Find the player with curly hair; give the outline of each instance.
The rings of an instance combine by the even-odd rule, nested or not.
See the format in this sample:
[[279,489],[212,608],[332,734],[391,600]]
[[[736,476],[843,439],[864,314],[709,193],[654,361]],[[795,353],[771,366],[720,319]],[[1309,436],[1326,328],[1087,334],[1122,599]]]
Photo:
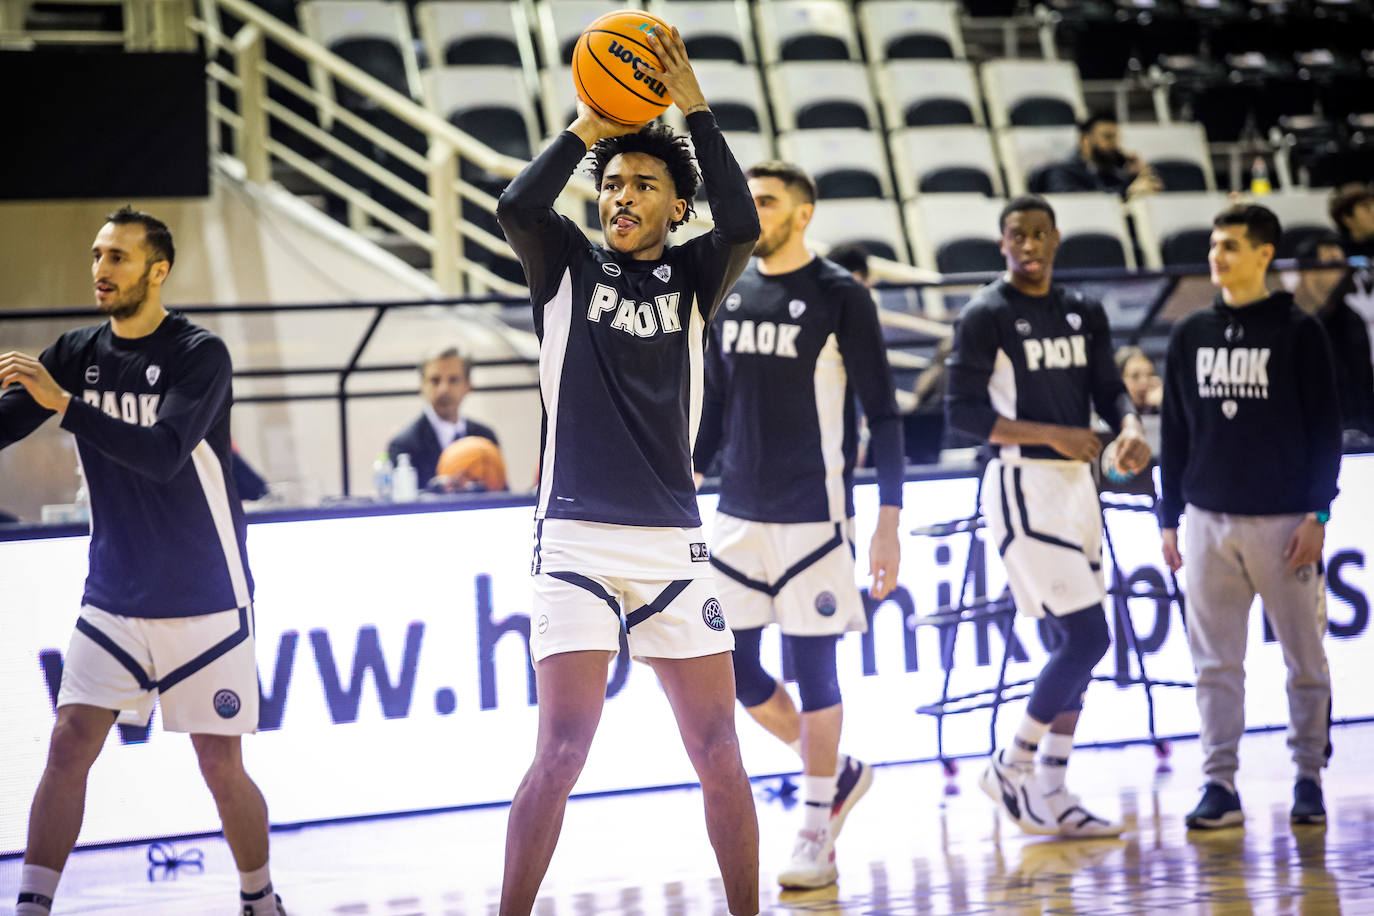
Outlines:
[[[665,246],[668,233],[688,220],[700,182],[686,139],[663,127],[628,127],[600,118],[584,105],[572,125],[513,181],[498,202],[497,217],[525,271],[541,346],[540,375],[544,420],[532,567],[534,594],[530,648],[536,674],[539,720],[535,757],[513,800],[509,821],[500,914],[529,914],[557,841],[568,796],[581,771],[605,701],[607,668],[624,641],[632,657],[650,664],[660,681],[703,789],[708,832],[717,856],[730,914],[748,916],[758,912],[758,826],[734,726],[733,638],[717,595],[696,501],[690,453],[701,411],[705,333],[721,300],[745,267],[761,230],[744,175],[727,147],[675,31],[650,37],[664,70],[641,69],[666,85],[685,117],[706,182],[715,229],[676,247]],[[589,241],[577,224],[554,211],[554,201],[590,149],[605,245]]]

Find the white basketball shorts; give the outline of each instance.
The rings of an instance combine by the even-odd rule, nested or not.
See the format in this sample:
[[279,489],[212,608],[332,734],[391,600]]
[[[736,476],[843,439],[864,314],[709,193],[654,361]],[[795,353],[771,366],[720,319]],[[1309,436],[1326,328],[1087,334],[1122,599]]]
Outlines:
[[710,566],[705,539],[700,528],[647,528],[558,519],[536,520],[530,650],[535,663],[557,653],[591,650],[617,652],[624,632],[631,657],[640,662],[652,658],[694,658],[733,650],[734,644]]
[[164,730],[185,733],[236,735],[256,732],[259,712],[259,692],[255,656],[253,608],[249,607],[191,617],[156,619],[119,616],[88,605],[82,608],[64,663],[57,705],[83,704],[118,711],[120,723],[147,725],[155,703],[161,703]]
[[1100,603],[1107,594],[1102,571],[1102,522],[1099,498],[1087,463],[1059,461],[1008,463],[993,458],[985,472],[981,496],[982,508],[991,538],[1003,560],[1017,609],[1024,615],[1039,618],[1047,612],[1061,616]]
[[772,523],[745,520],[717,511],[712,532],[713,553],[712,562],[722,602],[728,610],[731,626],[737,629],[758,628],[777,621],[784,634],[798,636],[832,635],[866,630],[866,619],[856,579],[854,548],[854,522]]

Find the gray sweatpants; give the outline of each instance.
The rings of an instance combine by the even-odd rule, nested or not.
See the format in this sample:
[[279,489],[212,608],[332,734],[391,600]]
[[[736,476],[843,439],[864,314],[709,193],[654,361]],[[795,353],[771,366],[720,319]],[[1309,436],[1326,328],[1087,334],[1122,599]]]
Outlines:
[[1299,777],[1317,778],[1326,763],[1329,738],[1331,686],[1322,640],[1327,628],[1324,577],[1312,565],[1290,570],[1282,554],[1303,515],[1247,516],[1216,513],[1188,505],[1183,547],[1187,585],[1187,621],[1189,642],[1197,675],[1196,697],[1200,715],[1205,777],[1233,784],[1238,764],[1238,745],[1245,728],[1244,669],[1249,614],[1256,592],[1261,596],[1265,613],[1280,645],[1288,674],[1289,729],[1287,739]]

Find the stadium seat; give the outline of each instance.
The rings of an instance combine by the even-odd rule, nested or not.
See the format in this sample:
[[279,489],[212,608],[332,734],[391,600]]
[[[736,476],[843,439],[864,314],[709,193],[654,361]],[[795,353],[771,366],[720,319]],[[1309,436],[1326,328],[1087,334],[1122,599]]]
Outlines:
[[996,128],[1012,126],[1054,126],[1075,124],[1084,119],[1087,113],[1077,70],[1072,62],[1013,59],[999,59],[986,62],[979,68],[992,126]]
[[[693,63],[700,85],[722,130],[728,132],[750,132],[772,134],[773,131],[762,81],[757,67],[721,60],[706,60]],[[675,106],[671,110],[674,124],[682,125],[681,112]]]
[[1238,141],[1243,133],[1249,114],[1251,87],[1231,82],[1229,70],[1222,64],[1194,55],[1169,55],[1158,58],[1156,81],[1162,86],[1175,121],[1196,122],[1203,126],[1210,143],[1227,143]]
[[1230,79],[1233,84],[1244,86],[1250,90],[1247,99],[1251,123],[1258,137],[1267,138],[1269,130],[1277,124],[1281,116],[1313,113],[1316,101],[1315,87],[1311,80],[1300,78],[1291,62],[1281,57],[1257,52],[1226,56],[1226,62],[1231,70]]
[[866,68],[861,63],[844,61],[781,62],[767,69],[766,73],[778,130],[850,127],[868,129],[878,128],[879,122]]
[[1256,198],[1252,201],[1271,209],[1281,221],[1282,234],[1275,258],[1285,259],[1294,257],[1297,249],[1306,238],[1332,230],[1328,209],[1329,192],[1325,190],[1292,189]]
[[876,62],[904,58],[965,58],[965,48],[958,20],[958,4],[949,0],[869,0],[858,7],[859,28],[870,60]]
[[943,127],[907,128],[892,132],[890,139],[893,163],[899,185],[899,197],[904,200],[926,193],[972,192],[1001,198],[1005,193],[990,134],[985,128],[970,126],[947,126]]
[[545,130],[548,137],[556,136],[570,125],[577,116],[577,97],[570,67],[565,65],[545,67],[540,76],[540,93],[545,120]]
[[574,47],[585,26],[606,13],[639,4],[622,0],[542,0],[537,7],[540,47],[545,68],[557,64],[570,64]]
[[984,124],[982,97],[971,64],[961,60],[893,60],[880,65],[875,71],[878,92],[886,122],[891,129],[898,126],[917,127],[960,124]]
[[433,67],[421,75],[427,107],[460,129],[506,155],[523,159],[531,159],[538,142],[537,116],[522,79],[512,79],[513,69],[502,66]]
[[649,11],[678,27],[690,58],[695,63],[708,60],[723,60],[752,64],[757,62],[757,53],[754,45],[752,24],[747,3],[742,0],[653,0],[648,7]]
[[918,198],[906,205],[907,222],[910,229],[916,265],[946,273],[965,273],[999,271],[1005,267],[1005,260],[1001,254],[998,218],[1005,201],[980,195],[958,194],[929,194]]
[[450,65],[497,65],[520,67],[533,60],[529,26],[520,3],[497,4],[481,0],[425,0],[415,6],[415,19],[431,66]]
[[1131,201],[1128,207],[1146,268],[1156,269],[1168,266],[1206,265],[1213,218],[1230,204],[1226,194],[1211,192],[1181,192],[1168,194],[1142,195]]
[[765,64],[773,64],[782,61],[860,60],[858,37],[850,4],[841,0],[769,0],[754,5],[760,54]]
[[778,136],[778,146],[781,158],[794,162],[806,170],[816,181],[819,198],[889,198],[893,197],[886,154],[879,134],[874,131],[851,129],[789,131]]
[[892,260],[909,262],[909,253],[899,208],[894,201],[873,199],[839,199],[818,202],[815,215],[807,230],[808,237],[828,248],[843,243],[856,243],[862,245],[872,255]]
[[[411,34],[407,6],[398,0],[306,0],[299,5],[300,26],[306,35],[396,91],[413,99],[420,98],[418,63]],[[317,90],[329,97],[331,92],[340,105],[351,110],[371,107],[358,92],[336,83],[332,87],[320,68],[312,68],[312,77]]]
[[1204,131],[1199,124],[1158,124],[1126,123],[1120,125],[1121,146],[1126,151],[1138,155],[1155,170],[1161,179],[1167,192],[1216,191],[1216,181]]
[[1007,128],[995,132],[995,140],[1001,155],[1009,193],[1013,196],[1041,190],[1038,175],[1043,169],[1076,154],[1078,150],[1079,136],[1077,126],[1059,127],[1019,127]]
[[775,158],[774,139],[772,133],[753,133],[723,132],[726,141],[741,168],[747,170],[754,165]]
[[1057,227],[1061,237],[1054,263],[1057,269],[1136,268],[1136,259],[1121,200],[1112,193],[1048,194],[1045,199],[1055,211]]

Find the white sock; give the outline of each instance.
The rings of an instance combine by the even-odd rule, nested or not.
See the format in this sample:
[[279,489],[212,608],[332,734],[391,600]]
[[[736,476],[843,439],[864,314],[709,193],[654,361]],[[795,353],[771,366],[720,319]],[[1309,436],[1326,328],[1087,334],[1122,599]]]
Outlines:
[[1045,791],[1053,791],[1064,785],[1069,758],[1074,746],[1073,736],[1049,732],[1041,742],[1039,748],[1039,779]]
[[799,738],[791,742],[787,742],[787,746],[793,750],[799,757],[803,756],[801,739]]
[[270,879],[269,864],[265,864],[258,869],[247,872],[240,871],[241,901],[248,909],[252,916],[279,916]]
[[833,774],[829,776],[802,775],[802,796],[804,811],[803,829],[814,832],[828,827],[836,790],[837,776]]
[[1048,731],[1049,727],[1048,723],[1040,723],[1028,716],[1024,716],[1012,743],[1005,751],[1007,761],[1013,763],[1023,763],[1033,761],[1040,742]]
[[19,891],[19,901],[15,912],[17,916],[49,916],[52,904],[61,875],[60,871],[37,865],[24,864],[21,868]]

